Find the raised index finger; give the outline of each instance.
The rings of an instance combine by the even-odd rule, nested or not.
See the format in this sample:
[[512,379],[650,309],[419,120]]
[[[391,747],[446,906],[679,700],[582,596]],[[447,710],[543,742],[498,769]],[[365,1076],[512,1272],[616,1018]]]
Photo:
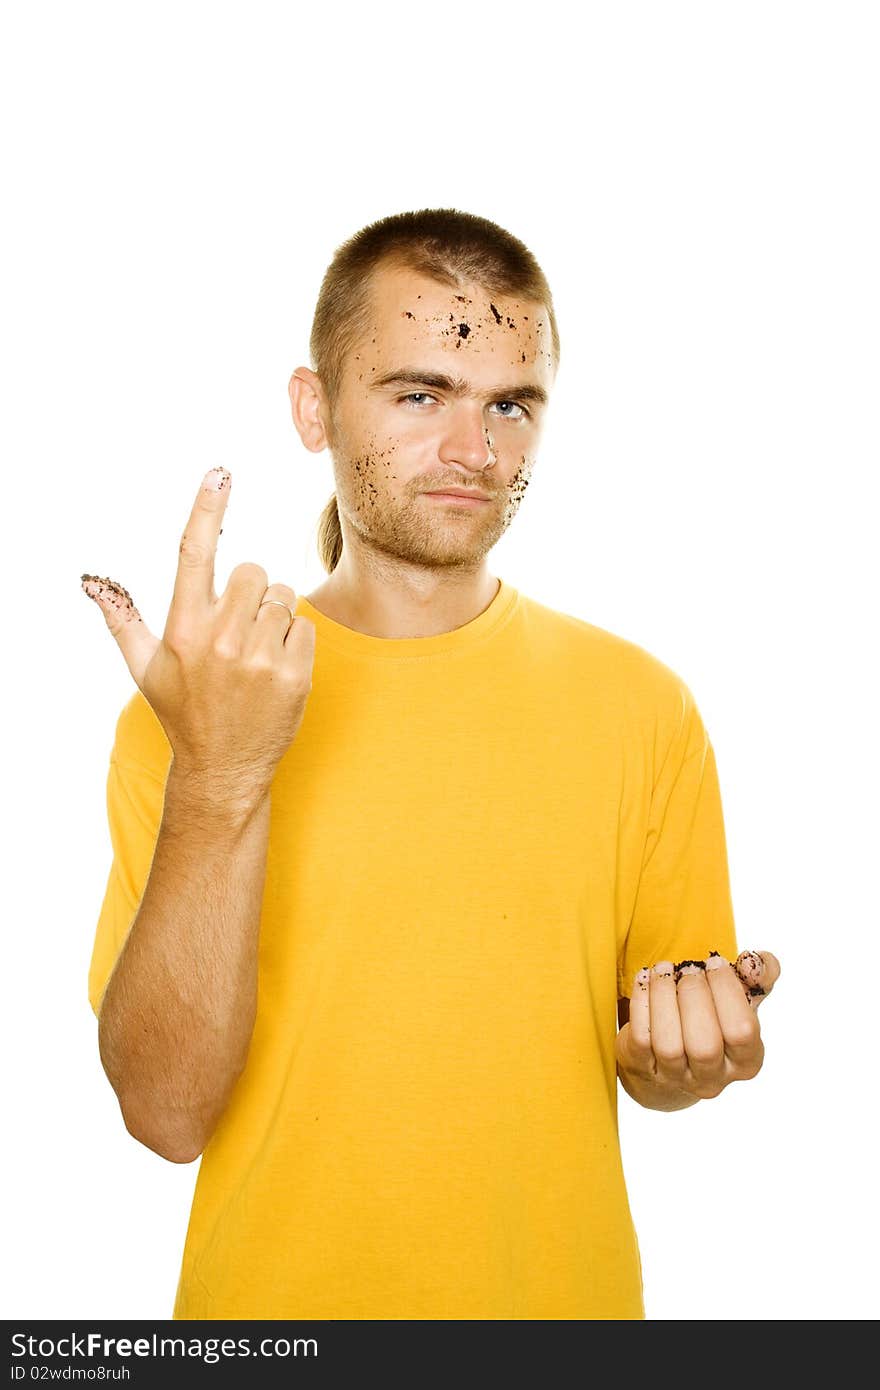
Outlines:
[[193,610],[201,611],[214,600],[214,566],[217,544],[230,489],[231,475],[223,466],[209,469],[203,479],[180,543],[178,565],[169,616],[178,618]]

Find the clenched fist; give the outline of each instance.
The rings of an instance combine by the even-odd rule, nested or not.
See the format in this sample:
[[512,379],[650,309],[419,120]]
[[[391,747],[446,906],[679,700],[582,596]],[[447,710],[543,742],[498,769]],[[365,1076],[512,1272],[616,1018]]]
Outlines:
[[678,1109],[702,1099],[715,1097],[732,1081],[754,1078],[762,1067],[765,1054],[756,1012],[782,973],[778,957],[766,951],[743,951],[732,964],[713,951],[705,961],[661,962],[637,972],[632,998],[627,1002],[627,1020],[616,1036],[617,1072],[627,1094],[649,1108]]

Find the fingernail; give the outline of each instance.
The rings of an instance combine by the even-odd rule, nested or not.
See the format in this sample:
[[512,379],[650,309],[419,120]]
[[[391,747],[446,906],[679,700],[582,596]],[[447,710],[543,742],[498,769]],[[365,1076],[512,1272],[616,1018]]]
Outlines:
[[730,963],[716,951],[712,950],[706,960],[706,970],[713,970],[718,969]]
[[210,469],[205,475],[201,485],[204,490],[209,491],[217,492],[229,484],[231,476],[228,470],[221,466]]
[[641,968],[634,977],[636,985],[643,987],[647,987],[649,984],[651,972],[649,968]]
[[125,588],[109,578],[84,573],[81,577],[81,585],[85,593],[102,606],[106,605],[114,607],[125,617],[140,617],[131,597]]
[[662,961],[657,963],[653,967],[653,973],[657,976],[671,976],[674,972],[674,967],[672,962],[668,961]]
[[676,983],[680,980],[683,975],[695,975],[702,974],[705,970],[705,961],[685,960],[675,964],[675,968],[674,966]]
[[754,983],[760,979],[764,966],[763,960],[758,953],[751,951],[744,951],[737,959],[736,968],[741,977]]

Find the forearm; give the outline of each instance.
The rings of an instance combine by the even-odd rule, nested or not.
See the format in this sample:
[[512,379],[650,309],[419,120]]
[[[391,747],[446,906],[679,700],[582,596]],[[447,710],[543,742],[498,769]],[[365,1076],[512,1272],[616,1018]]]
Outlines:
[[662,1111],[674,1111],[684,1109],[696,1103],[701,1098],[677,1089],[659,1081],[653,1082],[626,1071],[617,1063],[617,1073],[623,1088],[634,1101],[646,1108]]
[[270,806],[269,792],[230,795],[219,785],[188,777],[172,763],[166,786],[163,816],[142,902],[105,993],[100,1012],[99,1045],[102,1064],[117,1095],[129,1131],[143,1143],[173,1161],[189,1162],[201,1152],[221,1115],[246,1060],[256,1013],[259,926],[265,878]]

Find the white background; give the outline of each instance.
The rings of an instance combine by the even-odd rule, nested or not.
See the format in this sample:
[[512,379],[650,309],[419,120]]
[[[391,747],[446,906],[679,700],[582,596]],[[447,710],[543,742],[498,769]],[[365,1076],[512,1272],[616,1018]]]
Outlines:
[[4,1317],[29,1318],[170,1318],[197,1165],[173,1166],[130,1138],[100,1064],[86,973],[111,855],[103,795],[116,715],[135,686],[98,609],[79,589],[81,572],[109,574],[128,588],[154,632],[164,627],[182,528],[203,471],[222,462],[235,478],[215,570],[218,592],[244,559],[305,593],[324,577],[315,548],[315,522],[333,487],[330,457],[305,451],[290,420],[286,381],[304,363],[319,283],[337,245],[369,221],[403,210],[449,205],[496,220],[531,247],[552,284],[563,354],[538,466],[519,516],[490,556],[490,570],[538,600],[636,640],[678,671],[694,691],[717,752],[740,945],[776,952],[784,974],[760,1013],[767,1058],[760,1076],[680,1114],[645,1112],[620,1091],[620,1138],[643,1263],[648,1319],[862,1319],[876,1317],[873,1113],[876,1101],[877,776],[876,569],[878,402],[877,7],[853,3],[478,4],[334,6],[169,3],[30,3],[7,3],[2,26],[2,296],[5,823],[4,1004],[6,1083]]

